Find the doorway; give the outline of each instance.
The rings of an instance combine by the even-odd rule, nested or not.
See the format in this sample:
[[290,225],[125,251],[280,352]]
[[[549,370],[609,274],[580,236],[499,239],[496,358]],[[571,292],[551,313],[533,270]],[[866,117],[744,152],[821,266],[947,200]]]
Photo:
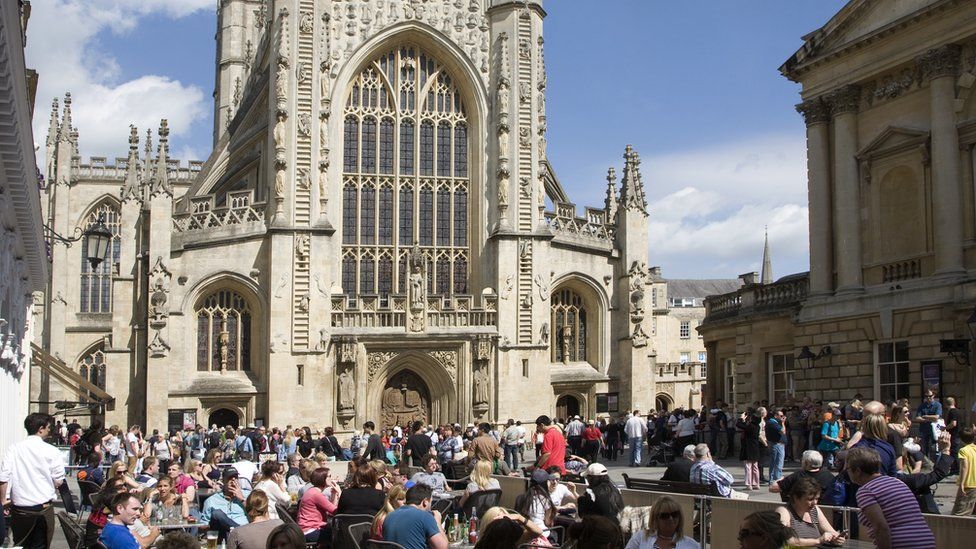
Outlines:
[[581,405],[578,399],[571,395],[563,395],[557,399],[556,408],[556,417],[563,420],[567,420],[573,416],[580,414]]
[[230,426],[237,430],[240,424],[240,419],[237,413],[229,409],[221,408],[213,411],[209,416],[207,426],[217,425],[219,429]]
[[655,402],[655,406],[656,410],[661,411],[668,411],[673,410],[674,402],[671,396],[667,394],[663,393],[659,393],[656,397]]
[[408,428],[415,421],[420,421],[426,425],[430,422],[431,414],[431,400],[429,388],[420,376],[410,370],[404,370],[394,375],[387,383],[382,393],[381,408],[381,418],[382,424],[386,429],[396,425]]

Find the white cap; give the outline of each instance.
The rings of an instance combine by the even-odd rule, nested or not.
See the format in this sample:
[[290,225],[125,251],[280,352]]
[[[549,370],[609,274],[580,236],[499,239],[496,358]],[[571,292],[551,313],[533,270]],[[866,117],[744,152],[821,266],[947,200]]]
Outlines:
[[597,463],[591,463],[587,468],[583,475],[587,477],[592,476],[604,476],[608,474],[608,470],[603,464]]

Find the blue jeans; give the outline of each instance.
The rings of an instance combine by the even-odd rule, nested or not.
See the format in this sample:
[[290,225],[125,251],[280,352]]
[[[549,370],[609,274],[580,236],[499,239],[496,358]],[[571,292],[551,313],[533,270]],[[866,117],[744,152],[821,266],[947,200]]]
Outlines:
[[642,437],[630,437],[629,441],[631,453],[631,464],[640,465],[642,461]]
[[520,464],[519,449],[519,445],[507,445],[504,447],[505,461],[513,471],[517,471]]
[[783,474],[783,467],[785,456],[785,443],[777,443],[770,446],[770,457],[769,480],[770,484],[782,478]]

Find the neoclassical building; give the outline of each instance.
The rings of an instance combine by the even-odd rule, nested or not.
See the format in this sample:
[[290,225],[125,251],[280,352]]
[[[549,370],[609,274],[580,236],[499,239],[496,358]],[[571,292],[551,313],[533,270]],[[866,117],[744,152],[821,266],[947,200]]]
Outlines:
[[967,410],[976,397],[971,353],[976,301],[976,203],[974,172],[976,137],[976,4],[950,0],[852,0],[823,26],[804,37],[805,44],[780,67],[784,76],[803,85],[798,110],[806,121],[810,233],[810,271],[772,281],[749,280],[742,289],[706,300],[707,316],[700,330],[708,350],[709,366],[706,398],[723,398],[742,407],[762,398],[781,403],[793,396],[843,401],[857,394],[886,401],[905,397],[918,404],[925,388],[934,388],[940,397],[955,396]]
[[4,454],[9,445],[24,438],[23,420],[29,410],[31,370],[31,339],[35,329],[33,314],[33,292],[42,290],[49,273],[43,234],[40,187],[42,182],[34,157],[34,142],[31,122],[37,78],[36,72],[25,65],[24,51],[30,13],[30,2],[5,2],[0,5],[0,109],[4,113],[0,118],[0,401],[3,407],[0,423],[0,455]]
[[[348,430],[369,419],[387,425],[416,418],[436,422],[535,417],[539,413],[594,414],[610,402],[619,410],[653,405],[656,392],[651,364],[647,205],[637,152],[626,146],[622,163],[608,172],[605,205],[577,212],[547,159],[546,75],[541,0],[221,0],[218,15],[213,151],[207,161],[183,164],[169,157],[166,121],[154,132],[132,127],[128,158],[80,160],[69,97],[52,108],[47,148],[47,215],[52,225],[65,232],[104,220],[117,235],[108,260],[95,270],[88,265],[86,248],[56,248],[39,341],[49,354],[106,391],[105,423],[178,427],[184,422],[334,425]],[[36,388],[48,401],[80,390],[48,382]]]

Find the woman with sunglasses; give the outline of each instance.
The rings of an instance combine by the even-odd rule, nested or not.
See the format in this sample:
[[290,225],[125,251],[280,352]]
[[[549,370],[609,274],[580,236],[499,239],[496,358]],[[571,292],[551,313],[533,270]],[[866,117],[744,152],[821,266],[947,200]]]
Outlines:
[[667,496],[663,496],[654,503],[647,529],[635,532],[627,544],[625,549],[700,549],[700,544],[693,539],[684,535],[684,522],[682,510],[677,501]]
[[789,501],[786,506],[777,508],[781,523],[793,529],[796,535],[789,542],[790,547],[815,547],[822,544],[842,544],[845,540],[844,535],[835,530],[825,515],[816,504],[821,494],[821,487],[816,481],[809,477],[802,477],[791,488]]
[[782,524],[778,513],[774,511],[760,511],[748,515],[741,523],[737,538],[741,549],[783,549],[795,534],[792,529]]

